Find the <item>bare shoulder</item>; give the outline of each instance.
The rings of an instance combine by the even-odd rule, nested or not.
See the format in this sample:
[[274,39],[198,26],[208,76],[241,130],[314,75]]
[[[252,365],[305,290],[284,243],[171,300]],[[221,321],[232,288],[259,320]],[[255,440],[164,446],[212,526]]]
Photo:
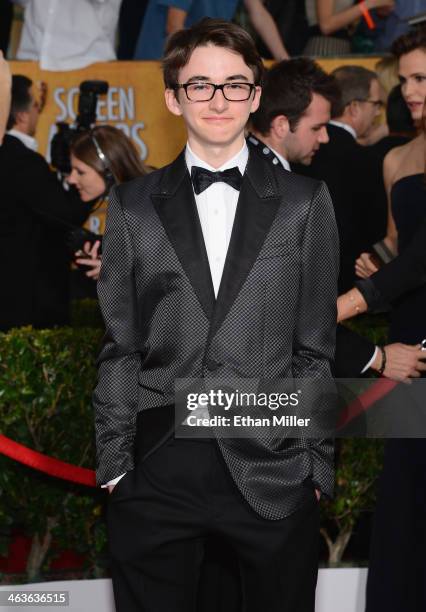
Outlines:
[[419,145],[423,146],[423,139],[416,138],[412,141],[402,146],[392,149],[386,156],[383,164],[383,168],[385,183],[391,184],[403,177],[417,172],[419,162],[424,165],[424,155],[423,150]]
[[390,150],[387,154],[384,159],[384,168],[387,168],[389,170],[396,169],[396,168],[407,153],[407,149],[412,143],[408,143],[401,146],[396,147]]

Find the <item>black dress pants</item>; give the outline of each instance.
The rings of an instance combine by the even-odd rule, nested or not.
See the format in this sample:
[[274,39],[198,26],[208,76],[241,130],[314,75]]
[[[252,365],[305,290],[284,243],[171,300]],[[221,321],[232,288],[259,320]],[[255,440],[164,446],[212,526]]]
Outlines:
[[214,442],[171,439],[120,480],[108,500],[108,527],[112,577],[117,612],[193,612],[197,609],[198,585],[206,537],[222,537],[233,550],[239,563],[244,612],[313,612],[318,561],[319,507],[313,490],[312,501],[284,519],[271,521],[262,518],[251,509],[238,492]]

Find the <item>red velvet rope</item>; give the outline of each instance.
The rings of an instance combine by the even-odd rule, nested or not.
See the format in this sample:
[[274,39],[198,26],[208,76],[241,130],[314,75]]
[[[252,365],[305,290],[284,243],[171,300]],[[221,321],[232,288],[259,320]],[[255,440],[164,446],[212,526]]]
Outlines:
[[382,376],[368,389],[357,397],[346,409],[343,413],[337,425],[337,429],[344,427],[352,420],[364,412],[374,404],[392,391],[399,383]]
[[32,468],[43,472],[51,476],[92,487],[96,486],[95,471],[71,464],[35,451],[0,434],[0,453],[1,453]]
[[[23,464],[57,478],[92,487],[96,487],[95,472],[89,469],[80,467],[46,455],[39,452],[35,451],[0,434],[0,453]],[[338,427],[342,427],[348,424],[354,418],[368,409],[372,405],[393,390],[398,383],[385,378],[381,378],[347,407],[346,411],[338,423]]]

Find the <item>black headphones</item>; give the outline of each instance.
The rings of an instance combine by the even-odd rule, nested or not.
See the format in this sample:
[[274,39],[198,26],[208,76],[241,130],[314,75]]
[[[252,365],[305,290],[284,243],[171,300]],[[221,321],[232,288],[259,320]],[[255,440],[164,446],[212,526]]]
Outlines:
[[103,177],[105,181],[106,185],[105,191],[105,195],[107,195],[112,187],[116,184],[116,180],[111,169],[110,163],[107,157],[100,146],[99,143],[94,134],[94,130],[90,130],[90,136],[91,140],[95,148],[97,156],[101,161],[104,167],[103,173]]

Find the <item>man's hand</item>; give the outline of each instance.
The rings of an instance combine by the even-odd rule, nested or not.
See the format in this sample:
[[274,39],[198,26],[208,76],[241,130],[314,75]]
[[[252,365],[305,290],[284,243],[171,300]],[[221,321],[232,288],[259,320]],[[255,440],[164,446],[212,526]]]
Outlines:
[[366,278],[370,277],[373,273],[377,272],[378,268],[373,262],[371,258],[371,253],[362,253],[356,261],[355,266],[356,275],[362,278]]
[[315,493],[316,495],[317,501],[319,501],[321,497],[321,491],[317,489],[315,489]]
[[108,484],[107,489],[109,493],[110,494],[111,494],[115,487],[115,485],[109,485]]
[[[426,351],[421,351],[421,345],[408,345],[400,343],[394,343],[384,347],[386,355],[386,366],[383,375],[393,380],[407,383],[412,378],[417,378],[421,376],[421,372],[426,371]],[[371,367],[374,370],[379,371],[382,363],[382,356],[379,350],[376,358]]]

